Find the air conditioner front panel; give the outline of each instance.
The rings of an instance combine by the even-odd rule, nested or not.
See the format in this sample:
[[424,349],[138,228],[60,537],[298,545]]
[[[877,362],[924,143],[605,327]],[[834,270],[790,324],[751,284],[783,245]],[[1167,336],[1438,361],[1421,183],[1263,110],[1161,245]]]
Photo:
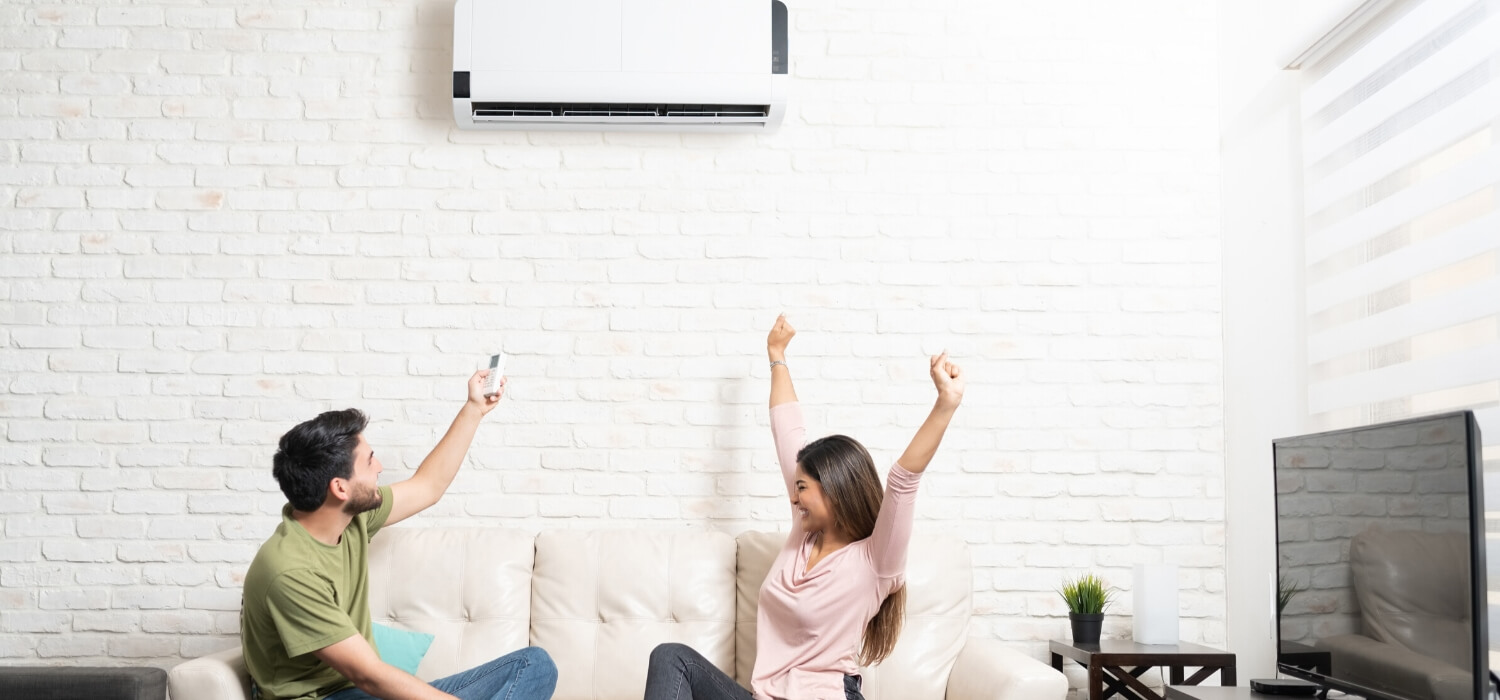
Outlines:
[[471,27],[487,28],[483,37],[470,45],[470,71],[688,72],[704,73],[765,72],[771,35],[767,0],[547,0],[543,2],[510,0],[472,0],[468,3]]
[[[553,71],[617,71],[621,69],[621,0],[547,0],[524,2],[513,0],[472,0],[470,24],[482,33],[471,46],[470,70]],[[463,18],[456,16],[455,21],[462,22]]]
[[786,7],[780,0],[552,0],[524,3],[513,0],[454,0],[453,117],[460,128],[531,128],[655,130],[774,130],[783,120],[787,90]]
[[474,101],[499,100],[514,102],[693,103],[766,103],[772,100],[772,76],[767,73],[753,74],[657,73],[623,73],[474,71],[469,74],[470,95]]
[[765,74],[771,37],[768,0],[631,0],[626,3],[622,18],[621,64],[623,70],[647,72],[693,72],[707,74],[746,73]]

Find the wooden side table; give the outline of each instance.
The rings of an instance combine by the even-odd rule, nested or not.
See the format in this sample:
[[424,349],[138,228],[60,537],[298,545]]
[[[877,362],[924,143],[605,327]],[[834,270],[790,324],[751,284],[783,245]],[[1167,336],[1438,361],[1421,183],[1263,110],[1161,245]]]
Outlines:
[[1195,687],[1169,686],[1166,690],[1166,700],[1287,700],[1288,696],[1281,696],[1258,693],[1247,687]]
[[[1218,671],[1221,686],[1234,686],[1236,682],[1236,660],[1234,654],[1211,648],[1185,642],[1167,645],[1148,645],[1129,640],[1102,640],[1097,644],[1078,644],[1063,640],[1051,640],[1049,644],[1052,666],[1059,671],[1063,670],[1064,658],[1072,659],[1088,669],[1088,700],[1104,700],[1118,694],[1127,700],[1165,700],[1138,678],[1152,667],[1167,667],[1170,686],[1197,685]],[[1197,671],[1184,679],[1184,669],[1195,666]]]

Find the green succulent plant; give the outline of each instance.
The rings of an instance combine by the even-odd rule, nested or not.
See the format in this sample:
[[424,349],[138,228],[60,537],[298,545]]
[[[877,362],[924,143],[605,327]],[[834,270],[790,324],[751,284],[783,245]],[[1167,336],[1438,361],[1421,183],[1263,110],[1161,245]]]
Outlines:
[[1062,588],[1058,592],[1068,606],[1070,613],[1081,614],[1095,614],[1102,613],[1113,602],[1114,588],[1106,586],[1102,579],[1092,574],[1086,574],[1075,579],[1065,580]]

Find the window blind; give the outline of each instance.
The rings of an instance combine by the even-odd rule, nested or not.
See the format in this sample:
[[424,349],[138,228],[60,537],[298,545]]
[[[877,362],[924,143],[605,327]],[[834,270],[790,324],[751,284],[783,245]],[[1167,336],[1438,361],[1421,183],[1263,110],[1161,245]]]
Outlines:
[[[1383,3],[1368,21],[1302,69],[1302,139],[1305,228],[1304,320],[1308,413],[1313,429],[1336,429],[1467,407],[1476,413],[1485,442],[1489,563],[1500,563],[1500,302],[1500,0],[1405,0]],[[1491,611],[1500,610],[1500,576],[1490,575]],[[1499,662],[1500,635],[1491,634],[1491,664]]]
[[1500,0],[1416,0],[1389,4],[1386,11],[1313,64],[1304,66],[1302,95],[1305,228],[1305,320],[1309,416],[1315,428],[1337,428],[1459,408],[1475,409],[1487,442],[1500,446]]

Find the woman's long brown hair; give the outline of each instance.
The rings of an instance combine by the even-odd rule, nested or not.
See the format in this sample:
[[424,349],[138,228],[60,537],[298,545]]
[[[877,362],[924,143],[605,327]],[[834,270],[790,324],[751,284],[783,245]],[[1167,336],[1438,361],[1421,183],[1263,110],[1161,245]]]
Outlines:
[[[872,458],[858,441],[844,435],[832,435],[808,443],[798,453],[796,459],[803,472],[819,483],[826,499],[833,519],[833,526],[854,541],[865,539],[872,534],[882,501],[883,493]],[[888,594],[877,613],[866,626],[858,660],[861,666],[872,666],[886,659],[894,648],[902,627],[907,590],[904,585]]]

